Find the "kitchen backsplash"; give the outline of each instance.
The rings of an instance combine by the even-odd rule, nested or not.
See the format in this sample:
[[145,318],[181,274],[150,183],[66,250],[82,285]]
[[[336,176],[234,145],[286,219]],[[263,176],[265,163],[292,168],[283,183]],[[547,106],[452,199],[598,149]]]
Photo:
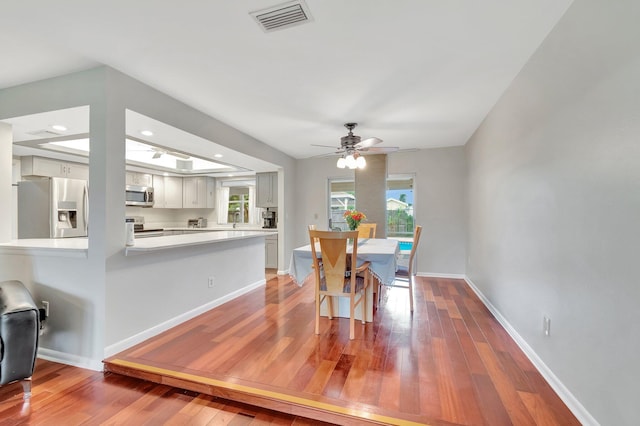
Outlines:
[[126,216],[140,216],[144,217],[145,228],[158,228],[181,227],[187,227],[188,220],[201,217],[206,218],[209,227],[217,226],[217,215],[214,209],[160,209],[136,207],[126,206]]

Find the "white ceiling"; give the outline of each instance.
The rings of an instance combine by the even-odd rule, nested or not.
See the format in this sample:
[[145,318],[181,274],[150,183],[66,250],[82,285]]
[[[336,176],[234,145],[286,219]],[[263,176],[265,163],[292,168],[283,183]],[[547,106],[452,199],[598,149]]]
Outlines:
[[313,19],[309,23],[269,33],[263,32],[248,12],[282,3],[278,0],[196,0],[170,1],[144,0],[37,0],[3,2],[0,17],[1,56],[0,88],[7,87],[106,64],[204,112],[298,159],[333,151],[310,144],[338,146],[347,121],[359,122],[355,133],[365,138],[375,136],[385,140],[381,146],[396,146],[406,149],[463,145],[573,0],[375,0],[305,0]]

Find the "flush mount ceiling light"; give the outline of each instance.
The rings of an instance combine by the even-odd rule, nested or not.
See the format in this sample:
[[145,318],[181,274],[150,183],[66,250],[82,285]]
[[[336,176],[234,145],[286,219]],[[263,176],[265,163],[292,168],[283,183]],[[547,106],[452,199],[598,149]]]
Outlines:
[[153,132],[149,130],[142,130],[140,133],[145,136],[153,136]]
[[67,131],[67,127],[63,125],[59,124],[55,124],[51,126],[52,129],[58,131]]

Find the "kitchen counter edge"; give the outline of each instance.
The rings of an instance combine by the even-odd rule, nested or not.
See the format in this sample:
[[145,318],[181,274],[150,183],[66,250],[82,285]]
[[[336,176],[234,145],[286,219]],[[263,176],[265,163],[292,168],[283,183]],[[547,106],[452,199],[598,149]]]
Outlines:
[[[168,236],[162,236],[136,239],[134,246],[124,247],[125,255],[133,255],[150,253],[160,250],[196,245],[220,243],[226,241],[262,237],[273,234],[277,236],[277,230],[270,231],[264,230],[247,231],[239,230],[225,230],[227,231],[207,232]],[[15,240],[5,243],[0,243],[0,254],[17,255],[52,256],[80,258],[88,258],[88,239],[84,237],[77,238],[39,239],[27,239]]]
[[136,239],[134,246],[125,247],[125,256],[150,253],[156,251],[196,245],[222,243],[220,242],[261,237],[272,234],[277,234],[277,232],[254,231],[228,230],[227,231],[205,232],[191,234],[187,234]]

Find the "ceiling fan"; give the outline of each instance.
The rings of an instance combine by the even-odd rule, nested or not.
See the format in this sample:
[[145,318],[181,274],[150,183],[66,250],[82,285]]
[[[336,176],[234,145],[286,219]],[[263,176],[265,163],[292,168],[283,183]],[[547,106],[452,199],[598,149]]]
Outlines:
[[[334,153],[342,156],[338,159],[337,168],[343,168],[347,167],[352,169],[359,168],[364,168],[366,165],[366,161],[362,155],[365,153],[377,154],[382,153],[388,153],[397,151],[399,147],[379,147],[373,146],[382,143],[382,139],[375,137],[364,139],[357,135],[353,135],[353,130],[358,124],[351,122],[343,124],[349,131],[346,136],[341,137],[341,144]],[[315,146],[334,148],[332,146],[311,144]]]

